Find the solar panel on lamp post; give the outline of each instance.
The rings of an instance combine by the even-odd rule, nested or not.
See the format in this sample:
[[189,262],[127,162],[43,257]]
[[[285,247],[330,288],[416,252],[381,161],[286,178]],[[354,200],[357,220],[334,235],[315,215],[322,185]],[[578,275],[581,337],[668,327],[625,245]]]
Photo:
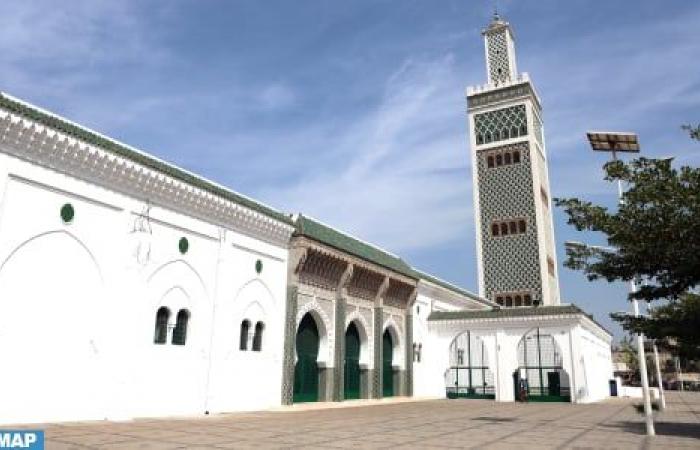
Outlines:
[[[640,153],[640,147],[639,140],[636,133],[622,132],[596,131],[590,131],[586,133],[592,150],[597,151],[611,152],[613,161],[617,161],[617,153],[621,152],[626,153]],[[655,435],[647,370],[644,346],[644,337],[642,333],[637,333],[637,342],[640,376],[642,384],[646,427],[646,431],[647,435]],[[640,315],[638,301],[634,298],[632,301],[634,315],[637,317]],[[619,203],[623,202],[622,182],[618,179],[618,191]],[[633,293],[637,291],[636,281],[633,278],[630,282],[630,292]]]

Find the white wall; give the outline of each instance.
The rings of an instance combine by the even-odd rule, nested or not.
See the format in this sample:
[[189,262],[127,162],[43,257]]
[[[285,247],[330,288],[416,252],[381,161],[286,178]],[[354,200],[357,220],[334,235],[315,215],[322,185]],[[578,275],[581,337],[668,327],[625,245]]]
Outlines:
[[[167,415],[188,415],[269,407],[280,404],[286,284],[287,247],[275,245],[158,206],[150,210],[151,233],[134,232],[135,224],[146,203],[0,153],[0,352],[14,369],[4,369],[0,378],[0,423],[52,421]],[[161,306],[170,307],[173,326],[178,309],[187,308],[191,314],[185,346],[153,343],[156,310]],[[265,323],[263,352],[239,352],[239,327],[244,318]],[[62,222],[59,212],[63,204],[72,203],[76,216],[69,225]],[[180,237],[187,237],[190,249],[183,256],[177,248]],[[264,264],[260,276],[254,271],[257,259]]]
[[539,325],[541,333],[552,335],[562,358],[562,367],[569,379],[562,379],[562,386],[570,386],[573,402],[587,403],[603,400],[609,396],[608,381],[612,373],[610,343],[582,326],[579,319],[571,319],[536,321],[528,317],[519,320],[449,321],[426,322],[429,313],[423,314],[424,305],[428,305],[431,299],[419,293],[416,303],[421,309],[421,314],[414,313],[414,341],[423,343],[422,361],[414,364],[414,395],[421,397],[445,397],[445,374],[450,365],[449,356],[450,346],[456,337],[468,331],[483,341],[488,355],[488,362],[494,378],[497,401],[508,402],[514,401],[513,373],[518,367],[518,345],[523,336]]

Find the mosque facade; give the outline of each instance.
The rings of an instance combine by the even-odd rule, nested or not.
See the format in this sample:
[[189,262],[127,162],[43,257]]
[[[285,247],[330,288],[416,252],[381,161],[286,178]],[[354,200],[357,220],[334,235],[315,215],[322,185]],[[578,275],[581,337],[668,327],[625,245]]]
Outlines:
[[266,409],[303,402],[336,402],[404,396],[431,398],[590,402],[606,399],[612,371],[610,334],[578,307],[560,302],[540,101],[528,76],[516,71],[513,33],[510,25],[497,17],[484,31],[488,84],[468,89],[467,95],[477,228],[479,291],[478,295],[414,268],[398,256],[302,214],[289,215],[4,93],[0,94],[0,351],[7,366],[0,376],[0,420],[1,424],[200,415]]

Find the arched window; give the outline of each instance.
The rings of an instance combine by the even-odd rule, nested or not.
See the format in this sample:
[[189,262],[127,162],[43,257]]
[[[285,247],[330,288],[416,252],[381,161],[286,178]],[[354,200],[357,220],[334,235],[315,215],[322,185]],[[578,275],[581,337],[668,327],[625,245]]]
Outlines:
[[513,163],[516,164],[520,163],[520,152],[518,151],[514,151],[513,154]]
[[532,306],[532,299],[530,295],[529,294],[525,294],[524,297],[525,306]]
[[499,224],[495,223],[493,223],[492,226],[492,235],[495,236],[499,236],[499,230],[500,232]]
[[185,345],[187,334],[188,320],[189,322],[190,314],[187,309],[181,309],[178,313],[176,319],[176,323],[175,327],[173,331],[172,342],[173,345]]
[[509,134],[509,131],[507,127],[505,128],[503,128],[501,132],[502,139],[508,139],[509,137],[508,132]]
[[516,126],[512,126],[514,127],[511,127],[511,131],[510,134],[511,138],[515,138],[518,137],[518,129]]
[[503,297],[499,296],[497,296],[496,299],[496,303],[502,306],[503,306]]
[[501,139],[499,130],[495,130],[493,140],[495,141],[499,141]]
[[250,321],[246,319],[241,323],[240,334],[240,344],[239,349],[244,351],[248,350],[248,338],[250,327]]
[[254,335],[253,339],[252,350],[255,351],[261,351],[262,347],[262,343],[264,327],[264,323],[260,321],[256,323]]
[[486,143],[490,143],[492,140],[492,136],[490,132],[487,132],[486,135],[485,141]]
[[500,224],[501,230],[501,235],[508,235],[508,226],[507,222],[503,222]]
[[516,221],[510,221],[509,224],[510,230],[510,234],[515,234],[518,232],[517,229],[517,225]]
[[496,154],[496,166],[501,166],[503,164],[502,155],[498,154],[497,156]]
[[518,221],[518,230],[521,234],[526,232],[526,221],[522,219]]
[[504,164],[506,165],[510,165],[511,163],[511,154],[508,152],[507,151],[504,155]]
[[167,331],[168,323],[170,315],[170,310],[166,307],[161,307],[157,310],[155,327],[154,344],[165,344],[167,341]]
[[479,133],[477,136],[477,145],[482,145],[484,143],[484,139],[483,134]]
[[505,300],[506,307],[512,307],[513,305],[513,300],[511,296],[507,296],[506,295]]
[[491,155],[490,154],[487,158],[487,167],[489,168],[493,168],[494,166],[494,157]]
[[527,135],[527,126],[524,124],[523,123],[520,127],[520,135],[523,136]]

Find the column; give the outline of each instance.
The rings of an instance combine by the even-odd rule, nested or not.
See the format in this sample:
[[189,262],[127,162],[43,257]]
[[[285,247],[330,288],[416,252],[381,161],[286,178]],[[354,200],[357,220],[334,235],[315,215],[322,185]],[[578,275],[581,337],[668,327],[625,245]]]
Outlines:
[[293,403],[293,394],[295,363],[295,349],[296,327],[297,301],[298,286],[289,285],[287,289],[286,310],[284,338],[283,372],[281,400],[282,404],[289,405]]
[[405,381],[404,383],[405,387],[403,391],[404,395],[409,396],[413,396],[413,323],[410,304],[407,310],[407,314],[405,317]]

